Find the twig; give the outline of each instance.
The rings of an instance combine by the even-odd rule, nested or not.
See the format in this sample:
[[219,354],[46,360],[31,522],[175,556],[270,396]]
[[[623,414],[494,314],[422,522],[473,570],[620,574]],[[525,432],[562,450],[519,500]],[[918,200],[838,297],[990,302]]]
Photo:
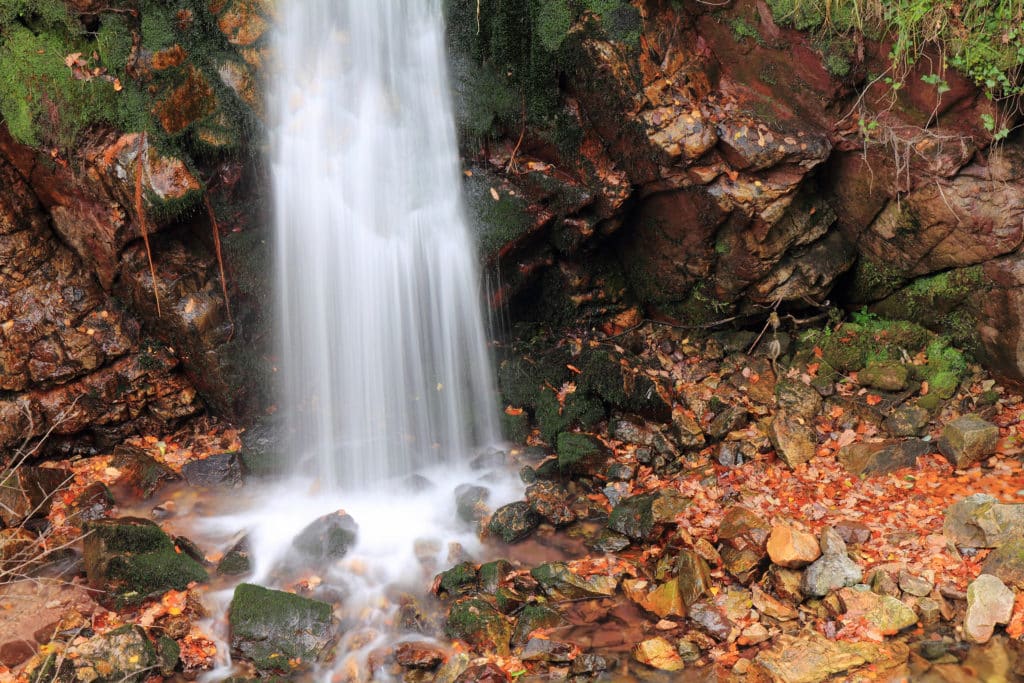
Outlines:
[[143,207],[142,179],[144,170],[143,163],[143,154],[147,151],[146,140],[146,132],[142,132],[139,139],[136,163],[135,191],[134,195],[135,209],[139,230],[143,238],[151,276],[154,299],[158,318],[162,317],[154,262],[148,238],[148,228]]
[[234,325],[229,297],[221,246],[218,223],[207,191],[204,195],[204,203],[208,213],[210,221],[222,288],[228,321],[231,326],[231,332],[228,339],[230,340],[234,333]]

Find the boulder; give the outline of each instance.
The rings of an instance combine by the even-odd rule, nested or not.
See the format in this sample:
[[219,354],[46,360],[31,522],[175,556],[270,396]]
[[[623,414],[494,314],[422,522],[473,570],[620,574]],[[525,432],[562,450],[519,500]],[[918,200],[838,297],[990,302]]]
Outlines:
[[482,486],[466,484],[460,484],[455,490],[456,513],[460,519],[471,524],[478,522],[486,517],[490,512],[486,505],[491,490]]
[[863,575],[863,569],[847,556],[845,543],[836,531],[828,527],[823,531],[819,544],[823,555],[809,565],[804,572],[799,589],[805,595],[812,597],[823,597],[833,590],[854,585],[861,582]]
[[184,591],[191,582],[205,582],[208,577],[204,568],[185,553],[179,552],[171,538],[154,523],[144,519],[126,517],[115,519],[91,521],[84,525],[84,563],[89,585],[102,592],[102,601],[119,608],[138,605],[150,598],[158,596],[171,589]]
[[526,500],[532,510],[547,521],[556,526],[563,526],[576,520],[576,516],[569,504],[569,495],[565,488],[557,483],[544,481],[533,484],[527,488],[525,494]]
[[862,619],[875,628],[883,635],[893,635],[917,623],[918,617],[912,609],[896,598],[886,595],[880,595],[872,591],[866,585],[858,588],[842,588],[837,592],[844,611],[844,620],[850,620],[852,624]]
[[762,560],[767,556],[766,545],[770,530],[768,523],[751,510],[741,506],[733,506],[727,510],[718,528],[719,550],[725,569],[743,583],[747,584],[753,579]]
[[651,538],[656,526],[653,510],[654,503],[658,498],[656,494],[639,494],[622,499],[613,509],[610,514],[607,525],[610,530],[620,533],[635,541],[639,541]]
[[884,361],[870,361],[865,368],[858,373],[858,380],[861,384],[880,391],[893,392],[901,391],[906,387],[909,373],[907,367],[901,363]]
[[817,559],[821,554],[817,538],[813,535],[799,530],[785,524],[777,524],[772,527],[766,546],[768,554],[772,562],[783,567],[794,569],[802,568]]
[[328,604],[288,593],[243,583],[236,587],[229,609],[230,640],[232,650],[237,656],[250,662],[260,671],[286,673],[313,666],[332,642],[332,607]]
[[556,446],[559,469],[564,473],[576,475],[596,474],[604,467],[610,454],[605,446],[596,438],[586,434],[563,432],[558,437]]
[[916,467],[918,457],[934,452],[935,448],[934,444],[920,439],[909,439],[854,443],[843,446],[837,454],[837,461],[853,475],[873,475],[890,473],[899,469]]
[[783,634],[772,646],[758,653],[754,660],[753,672],[761,673],[769,680],[791,683],[816,683],[868,664],[874,664],[876,670],[884,670],[906,662],[909,655],[909,646],[895,640],[887,643],[853,642],[830,640],[812,630],[795,635]]
[[990,574],[981,574],[967,588],[967,608],[963,627],[966,640],[975,643],[985,643],[991,638],[996,624],[1007,624],[1012,616],[1015,597],[1013,592],[998,578]]
[[503,506],[497,509],[492,516],[488,524],[488,531],[499,538],[506,543],[514,543],[527,537],[540,523],[540,518],[527,502],[517,501]]
[[445,626],[445,636],[462,640],[481,652],[495,651],[499,656],[508,656],[510,650],[509,646],[513,628],[503,615],[493,606],[483,599],[471,597],[461,599],[455,602],[450,609]]
[[776,413],[769,426],[768,434],[779,458],[791,468],[809,461],[816,454],[817,438],[811,423],[808,419],[780,409]]
[[960,547],[969,548],[997,548],[1021,536],[1020,530],[1024,524],[1024,504],[1003,504],[993,497],[986,494],[973,494],[952,505],[946,510],[943,530],[947,539]]
[[512,646],[519,647],[525,645],[530,638],[530,634],[537,629],[547,629],[557,627],[567,622],[558,610],[548,606],[539,604],[529,604],[524,606],[517,616],[511,639]]
[[1024,590],[1024,537],[1011,539],[1006,543],[992,551],[985,560],[982,566],[982,573],[993,575],[1000,579],[1003,583],[1017,590]]
[[635,660],[656,669],[672,672],[679,671],[685,668],[685,664],[673,645],[666,639],[660,636],[642,641],[635,646],[632,653]]
[[567,601],[606,597],[613,595],[618,584],[618,580],[614,576],[600,575],[594,575],[584,578],[574,573],[566,564],[559,562],[552,562],[539,565],[530,571],[530,575],[538,582],[546,595],[553,600],[562,601]]
[[938,443],[939,451],[957,468],[964,468],[979,460],[986,458],[994,454],[999,437],[999,430],[997,426],[986,421],[979,416],[971,414],[960,417],[946,424]]
[[190,486],[215,487],[236,487],[242,485],[242,470],[241,461],[237,453],[226,453],[214,454],[202,459],[189,461],[182,466],[181,473]]
[[353,518],[342,510],[317,518],[301,531],[292,541],[292,547],[304,562],[321,563],[337,560],[343,557],[355,543],[357,538],[358,526]]
[[105,634],[94,636],[84,642],[70,646],[65,653],[65,661],[71,662],[74,680],[89,681],[96,683],[116,683],[122,681],[136,683],[146,680],[159,663],[157,651],[142,628],[136,625],[128,625],[113,630]]

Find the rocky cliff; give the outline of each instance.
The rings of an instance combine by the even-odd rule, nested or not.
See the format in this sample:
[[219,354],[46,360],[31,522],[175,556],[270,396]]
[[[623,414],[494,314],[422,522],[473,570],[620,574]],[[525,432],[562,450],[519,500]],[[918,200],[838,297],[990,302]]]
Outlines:
[[[1024,158],[1011,95],[996,97],[945,63],[938,49],[922,42],[916,59],[894,68],[898,37],[781,0],[740,0],[717,4],[663,0],[447,0],[469,210],[480,229],[482,258],[496,278],[491,304],[508,307],[513,319],[577,325],[621,315],[623,325],[645,316],[698,328],[729,319],[760,328],[773,310],[801,318],[838,307],[867,308],[887,317],[910,318],[949,336],[1007,378],[1024,379]],[[193,0],[120,2],[0,1],[0,336],[0,448],[10,448],[26,434],[91,432],[100,442],[175,421],[205,407],[243,421],[272,410],[265,386],[270,366],[266,253],[261,79],[269,67],[267,35],[274,13],[270,0]]]

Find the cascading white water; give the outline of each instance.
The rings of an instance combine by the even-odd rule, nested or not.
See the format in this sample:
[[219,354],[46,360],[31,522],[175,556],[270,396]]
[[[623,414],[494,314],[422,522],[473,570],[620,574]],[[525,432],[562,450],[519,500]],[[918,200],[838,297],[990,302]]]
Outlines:
[[275,51],[279,62],[270,101],[274,119],[273,170],[281,348],[281,396],[293,453],[315,456],[316,472],[326,487],[361,489],[497,439],[491,371],[479,306],[476,258],[461,206],[455,133],[448,85],[441,0],[292,0],[281,4]]

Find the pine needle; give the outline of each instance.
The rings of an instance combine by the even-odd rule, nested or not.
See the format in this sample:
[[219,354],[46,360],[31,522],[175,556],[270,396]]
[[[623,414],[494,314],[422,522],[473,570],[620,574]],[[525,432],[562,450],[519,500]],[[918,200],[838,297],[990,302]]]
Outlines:
[[136,161],[136,170],[134,200],[137,223],[144,242],[150,271],[154,298],[158,318],[162,317],[154,262],[148,238],[148,227],[143,206],[142,178],[144,170],[143,163],[143,154],[147,152],[146,139],[146,133],[144,132],[140,135]]
[[216,255],[218,264],[227,317],[228,321],[231,326],[231,334],[233,337],[234,329],[234,325],[228,291],[219,233],[219,226],[207,191],[204,195],[204,203],[208,213],[211,226]]

